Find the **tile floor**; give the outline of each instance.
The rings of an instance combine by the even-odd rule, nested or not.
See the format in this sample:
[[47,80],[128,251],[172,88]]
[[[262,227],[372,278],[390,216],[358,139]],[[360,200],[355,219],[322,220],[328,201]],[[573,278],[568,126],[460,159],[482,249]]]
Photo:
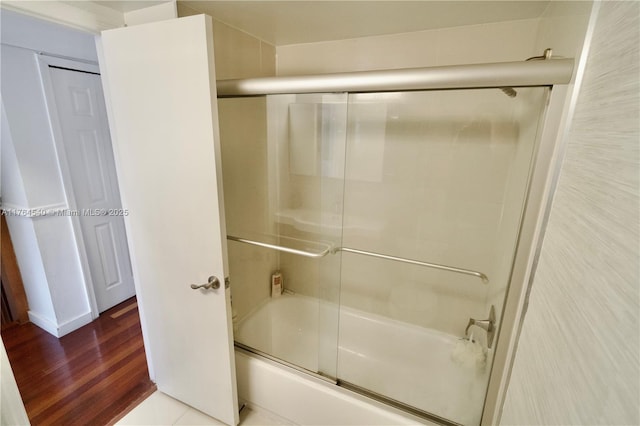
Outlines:
[[[125,426],[144,425],[148,426],[155,425],[222,425],[224,424],[158,391],[156,391],[115,424]],[[245,407],[240,414],[240,425],[244,426],[257,425],[263,426],[282,425],[293,425],[293,424],[268,412],[256,409]]]

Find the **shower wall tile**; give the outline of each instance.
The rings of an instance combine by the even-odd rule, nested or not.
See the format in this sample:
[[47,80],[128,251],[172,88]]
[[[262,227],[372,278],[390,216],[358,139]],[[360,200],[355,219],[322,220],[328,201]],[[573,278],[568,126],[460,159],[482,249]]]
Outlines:
[[[270,76],[275,76],[275,47],[251,35],[213,18],[214,56],[215,54],[216,79],[228,79]],[[182,2],[177,2],[178,17],[183,17],[202,13],[189,7]]]
[[[542,103],[542,88],[535,97],[527,95],[535,89],[521,89],[517,102],[497,90],[457,91],[423,93],[352,95],[349,113],[352,121],[347,151],[342,246],[481,271],[490,276],[491,284],[486,285],[476,278],[355,256],[343,256],[343,277],[327,276],[328,271],[339,271],[339,265],[333,268],[324,263],[281,254],[279,266],[285,277],[285,287],[300,294],[338,301],[337,284],[342,286],[341,304],[459,335],[469,317],[486,317],[486,300],[490,292],[499,287],[504,295],[509,269],[504,267],[513,249],[537,121]],[[342,211],[342,179],[317,176],[313,170],[303,173],[292,167],[287,136],[290,132],[288,105],[303,101],[294,97],[285,97],[280,107],[277,99],[271,99],[269,132],[280,129],[268,139],[278,152],[270,164],[270,175],[277,172],[277,211],[294,210],[332,216]],[[327,240],[339,245],[340,227],[335,233],[305,232],[290,225],[279,225],[279,234],[308,241]],[[419,306],[430,306],[436,301],[439,310],[427,312]],[[380,151],[380,156],[372,156],[370,151]],[[305,97],[305,102],[321,101]],[[422,289],[411,296],[413,288]],[[509,232],[500,232],[506,224]]]
[[448,274],[428,270],[414,266],[380,260],[349,253],[342,253],[341,295],[340,303],[345,306],[395,319],[401,321],[446,332],[455,335],[463,335],[469,316],[481,317],[485,315],[482,304],[478,303],[478,298],[482,298],[486,290],[480,279],[468,277],[456,277],[452,279]]
[[383,69],[415,67],[435,65],[438,45],[438,33],[434,31],[421,31],[421,32],[349,39],[344,40],[281,46],[275,47],[278,56],[277,65],[277,75],[294,75]]
[[[371,166],[371,162],[364,161],[360,152],[350,152],[347,170],[348,188],[345,209],[344,245],[378,252],[481,270],[498,282],[502,277],[493,265],[496,255],[502,251],[501,246],[496,247],[496,231],[504,218],[505,182],[510,178],[514,164],[526,171],[529,157],[512,162],[521,146],[532,146],[526,143],[514,143],[521,132],[503,112],[487,113],[496,101],[504,102],[507,98],[499,91],[484,91],[470,102],[469,93],[446,92],[446,96],[408,108],[401,108],[388,98],[372,105],[385,105],[384,115],[380,118],[374,110],[364,109],[366,96],[357,97],[350,111],[357,116],[360,128],[369,121],[382,122],[382,163],[379,171],[362,173],[355,177],[351,172],[352,165]],[[290,206],[319,210],[323,208],[321,193],[330,193],[328,183],[308,176],[289,176]],[[441,283],[454,283],[458,296],[473,299],[481,306],[489,288],[465,281],[457,286],[458,279],[449,274],[434,280],[432,272],[420,280],[434,283],[437,289]],[[287,280],[289,288],[313,296],[314,285],[300,279]],[[313,272],[303,273],[303,262],[286,262],[294,277],[317,277]],[[365,298],[376,299],[376,281],[362,277],[370,285]],[[362,137],[365,153],[376,134],[366,133]],[[387,116],[401,118],[402,125],[390,123],[387,130],[385,123]],[[427,134],[421,121],[425,116],[432,117]],[[414,279],[402,272],[397,275],[396,280]],[[424,319],[417,315],[411,320],[422,324]],[[378,300],[368,300],[369,306],[377,306]],[[334,190],[337,196],[341,196],[339,184]],[[534,113],[534,131],[538,113]],[[455,143],[450,139],[457,134]],[[471,314],[461,314],[466,319]]]
[[276,55],[275,46],[272,45],[261,40],[260,46],[261,52],[261,61],[260,65],[261,69],[261,76],[267,77],[268,76],[276,76],[276,65],[275,61]]
[[[486,113],[491,105],[478,102],[471,111],[452,94],[449,105],[433,102],[403,113],[419,125],[419,116],[432,115],[429,150],[416,151],[415,146],[423,142],[420,133],[407,127],[407,121],[396,127],[392,120],[380,129],[363,127],[361,138],[364,150],[349,153],[358,162],[347,169],[353,179],[371,183],[353,184],[345,209],[351,213],[345,220],[345,244],[385,253],[468,267],[496,277],[497,271],[494,265],[496,233],[503,204],[508,167],[482,170],[483,161],[508,165],[515,148],[509,142],[517,130],[508,124],[488,124],[494,117]],[[275,48],[218,21],[214,23],[218,78],[236,78],[268,74],[274,71],[272,58],[278,53],[278,71],[280,75],[413,67],[521,59],[523,50],[531,55],[537,19],[473,26]],[[372,283],[362,302],[376,312],[398,315],[407,321],[458,332],[456,324],[467,319],[471,312],[481,315],[489,288],[470,284],[472,280],[433,273],[421,273],[400,268],[396,277],[402,286],[426,282],[434,298],[442,292],[451,303],[443,312],[443,318],[420,315],[420,310],[389,310],[389,297],[382,299]],[[277,261],[286,274],[285,286],[301,294],[334,298],[335,286],[320,286],[324,269],[308,262],[295,262],[288,256],[267,256],[264,250],[235,246],[231,250],[238,252],[232,262],[242,274],[241,287],[252,281],[255,288],[247,299],[233,301],[241,315],[258,300],[268,296],[268,278]],[[340,180],[288,174],[287,159],[281,158],[277,167],[281,177],[278,207],[324,211],[342,208],[342,188]],[[244,224],[252,230],[258,230],[270,221],[266,200],[256,200],[256,206],[242,206],[236,195],[263,171],[260,167],[240,167],[235,159],[234,172],[227,169],[224,182],[230,207],[229,230]],[[377,105],[351,105],[355,108],[372,108],[369,122],[379,123],[395,114],[392,102],[376,113]],[[458,120],[475,117],[461,133],[456,149],[452,150],[447,137]],[[246,151],[245,162],[260,161],[255,155],[265,155],[259,148]],[[491,132],[492,146],[489,151],[476,142]],[[262,266],[254,270],[240,265],[252,257]],[[371,157],[373,141],[380,139],[379,155]],[[283,232],[300,237],[317,238],[288,228]],[[396,143],[384,146],[385,133],[389,133]],[[464,173],[453,172],[452,163],[460,165]],[[403,301],[402,293],[395,293],[394,300]],[[394,269],[382,267],[385,277]],[[426,213],[422,215],[412,214],[407,208]],[[241,158],[242,149],[236,147],[236,158]],[[454,306],[467,306],[461,313]],[[324,281],[333,282],[335,277],[325,277]],[[249,223],[257,212],[259,220]],[[318,295],[319,288],[330,294]],[[350,148],[358,147],[356,137]]]
[[[535,45],[535,52],[542,52],[547,48],[552,48],[554,56],[568,57],[578,58],[580,55],[588,22],[590,15],[592,5],[592,1],[561,1],[559,2],[550,2],[542,17],[541,18]],[[536,53],[537,56],[542,53]]]
[[216,77],[219,79],[244,78],[262,76],[261,64],[263,59],[261,53],[261,41],[255,37],[231,27],[215,19],[213,25],[214,47],[214,52],[216,61]]
[[240,320],[270,297],[270,287],[271,275],[278,267],[277,257],[272,251],[230,241],[228,245],[229,263],[232,297],[233,313]]
[[[267,179],[269,155],[266,140],[266,101],[260,98],[219,100],[219,111],[226,221],[228,234],[247,232],[264,232],[271,229],[273,222],[270,211],[269,188]],[[275,75],[275,51],[273,46],[214,19],[214,48],[217,78],[222,79],[267,76]],[[277,255],[271,251],[229,241],[228,248],[234,313],[241,318],[270,295],[270,276],[277,267]],[[179,15],[185,16],[193,11],[179,5]]]
[[420,67],[488,62],[519,61],[538,54],[535,50],[539,19],[530,19],[423,31],[322,42],[280,46],[276,47],[278,75],[292,75]]
[[439,38],[437,64],[442,65],[495,62],[518,61],[523,60],[533,55],[533,51],[539,22],[538,19],[520,20],[451,28],[439,30]]
[[[230,235],[245,236],[249,233],[269,233],[273,231],[273,216],[270,209],[268,180],[264,178],[268,173],[268,153],[266,139],[266,100],[262,98],[219,99],[219,112],[225,204],[225,211],[227,231]],[[277,255],[272,251],[235,242],[229,242],[228,246],[233,307],[238,317],[242,317],[270,295],[270,276],[277,267]]]
[[[345,223],[357,223],[366,217],[373,226],[344,226],[343,246],[385,254],[481,271],[491,277],[489,286],[476,278],[368,258],[357,255],[343,255],[342,303],[363,310],[459,335],[470,317],[486,317],[485,301],[491,289],[500,287],[504,296],[509,271],[504,266],[506,252],[512,255],[538,120],[544,99],[544,89],[520,89],[520,97],[512,100],[497,90],[454,91],[421,93],[355,95],[351,97],[350,118],[354,124],[348,143],[353,141],[353,132],[372,120],[386,123],[379,130],[383,136],[383,163],[377,180],[359,179],[348,172],[352,164],[361,164],[363,158],[348,149],[344,212]],[[383,118],[371,113],[372,109],[363,106],[380,104],[387,106]],[[418,308],[435,304],[438,310]],[[371,134],[362,139],[371,140]]]
[[[278,235],[304,241],[321,242],[339,246],[341,236],[344,162],[344,138],[346,126],[346,94],[306,94],[269,96],[268,101],[268,143],[271,154],[269,165],[269,179],[272,184],[272,200],[277,217],[274,219]],[[285,289],[301,294],[337,303],[339,296],[340,269],[339,256],[329,255],[318,260],[282,253],[279,256],[279,268],[283,275]]]

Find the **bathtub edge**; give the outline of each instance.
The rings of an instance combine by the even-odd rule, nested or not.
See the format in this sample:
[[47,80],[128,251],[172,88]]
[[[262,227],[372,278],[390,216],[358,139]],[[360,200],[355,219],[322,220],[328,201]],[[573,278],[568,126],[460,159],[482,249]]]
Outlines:
[[248,403],[266,410],[297,424],[311,425],[315,424],[332,425],[398,425],[435,424],[388,406],[360,395],[354,392],[326,382],[266,359],[262,359],[236,347],[236,363],[239,398]]

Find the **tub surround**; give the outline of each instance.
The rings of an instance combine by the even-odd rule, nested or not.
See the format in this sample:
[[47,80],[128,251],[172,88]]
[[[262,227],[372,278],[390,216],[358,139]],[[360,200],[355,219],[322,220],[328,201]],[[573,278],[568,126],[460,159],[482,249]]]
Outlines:
[[296,294],[284,294],[260,305],[251,313],[237,322],[236,341],[315,373],[326,373],[320,370],[318,357],[322,352],[319,346],[323,344],[319,326],[320,308],[339,311],[340,337],[338,348],[338,375],[341,380],[435,414],[443,418],[462,424],[479,424],[485,389],[490,366],[457,362],[453,352],[457,349],[459,337],[350,308],[334,306],[322,306],[324,302],[318,299]]

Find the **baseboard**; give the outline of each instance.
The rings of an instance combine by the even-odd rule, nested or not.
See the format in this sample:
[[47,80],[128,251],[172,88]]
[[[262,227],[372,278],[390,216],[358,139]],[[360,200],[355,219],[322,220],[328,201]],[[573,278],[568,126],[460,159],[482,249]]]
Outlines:
[[56,337],[61,337],[93,321],[91,312],[85,313],[65,322],[58,324],[30,310],[28,314],[31,322]]
[[92,318],[92,313],[89,311],[70,320],[66,321],[62,323],[58,326],[58,337],[61,337],[85,325],[90,323],[93,319]]
[[30,310],[28,312],[29,319],[32,323],[51,334],[56,337],[60,337],[58,330],[58,326],[57,323],[53,322],[46,318]]

